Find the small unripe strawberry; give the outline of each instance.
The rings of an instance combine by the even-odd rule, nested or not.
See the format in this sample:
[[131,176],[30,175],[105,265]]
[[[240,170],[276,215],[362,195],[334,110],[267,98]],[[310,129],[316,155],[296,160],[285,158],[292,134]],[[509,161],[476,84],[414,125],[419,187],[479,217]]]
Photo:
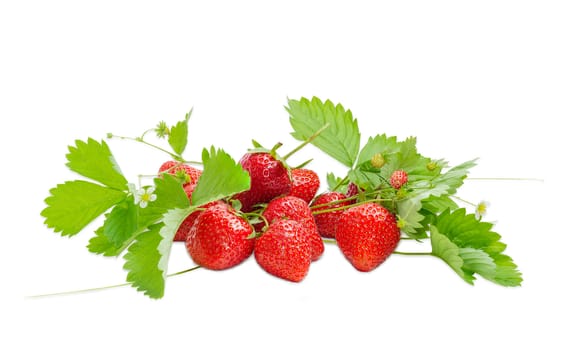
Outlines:
[[403,170],[397,170],[392,173],[392,174],[390,178],[390,183],[392,187],[398,190],[408,182],[408,174]]
[[371,159],[371,165],[375,168],[379,169],[383,167],[385,163],[385,160],[381,153],[376,153],[378,154],[374,154]]

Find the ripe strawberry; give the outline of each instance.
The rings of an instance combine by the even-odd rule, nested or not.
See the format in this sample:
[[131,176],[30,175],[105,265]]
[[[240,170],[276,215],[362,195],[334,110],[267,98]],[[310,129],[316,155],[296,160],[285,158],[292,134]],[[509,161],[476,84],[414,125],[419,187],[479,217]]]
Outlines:
[[246,238],[254,231],[249,223],[243,218],[236,215],[233,209],[224,203],[211,206],[202,212],[196,219],[194,224],[190,229],[186,241],[186,247],[191,257],[195,263],[206,268],[216,270],[227,269],[240,263],[250,256],[253,250],[255,240]]
[[408,174],[403,170],[397,170],[392,173],[392,174],[390,178],[390,183],[392,187],[398,190],[408,182]]
[[261,152],[259,153],[247,153],[241,158],[240,163],[245,170],[249,173],[251,180],[251,186],[249,190],[237,194],[234,198],[241,202],[243,212],[251,212],[256,204],[265,203],[278,196],[289,193],[291,186],[291,182],[288,170],[281,161],[276,160],[270,153]]
[[272,223],[261,237],[257,238],[255,243],[254,254],[255,258],[258,263],[264,270],[273,275],[290,281],[297,282],[301,281],[307,275],[311,260],[311,249],[307,238],[309,235],[303,225],[293,220],[288,220],[282,219]]
[[[217,201],[211,202],[199,207],[202,210],[196,210],[189,214],[186,219],[182,222],[174,236],[174,241],[185,241],[191,228],[194,224],[196,220],[203,210],[212,206],[220,204],[225,204],[221,200]],[[189,184],[185,184],[183,187],[190,201],[192,197],[192,192],[196,185]]]
[[[359,188],[355,183],[351,182],[350,182],[347,188],[346,195],[347,198],[353,197],[358,195],[359,193]],[[357,196],[349,201],[350,204],[355,204],[357,201]]]
[[324,244],[317,230],[317,226],[308,203],[302,199],[294,196],[277,197],[270,202],[262,214],[269,224],[282,219],[288,219],[296,221],[305,227],[307,232],[311,251],[311,260],[315,261],[319,259],[323,253],[324,249]]
[[[315,222],[316,222],[319,234],[323,237],[330,238],[334,238],[338,220],[344,209],[340,209],[334,211],[318,214],[314,214]],[[312,206],[313,213],[325,210],[342,207],[351,204],[347,201],[341,202],[329,205],[323,205],[336,201],[341,201],[347,198],[344,193],[334,192],[327,192],[317,197]]]
[[320,186],[320,181],[318,175],[312,170],[299,168],[301,169],[291,169],[292,185],[291,190],[288,194],[302,199],[308,203],[314,198]]
[[360,271],[371,271],[385,261],[388,256],[394,251],[400,239],[400,231],[397,225],[395,217],[385,208],[376,203],[366,203],[346,210],[339,219],[336,235],[337,243],[343,254],[356,269]]
[[182,176],[184,179],[184,183],[187,184],[189,183],[195,186],[200,176],[202,173],[202,171],[186,164],[174,161],[170,160],[172,161],[167,161],[162,164],[158,171],[159,175],[166,172],[172,175],[177,176]]

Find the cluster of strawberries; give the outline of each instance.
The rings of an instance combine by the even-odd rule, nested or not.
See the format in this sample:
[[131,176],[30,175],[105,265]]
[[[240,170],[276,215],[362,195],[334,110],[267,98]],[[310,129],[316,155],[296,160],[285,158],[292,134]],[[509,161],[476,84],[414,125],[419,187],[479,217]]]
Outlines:
[[[184,241],[189,254],[196,264],[209,269],[218,270],[230,268],[240,263],[253,254],[258,264],[270,274],[290,281],[299,282],[307,275],[311,262],[319,259],[324,251],[323,238],[335,239],[344,256],[358,271],[371,271],[382,263],[395,249],[400,239],[400,232],[394,215],[378,203],[371,202],[357,203],[358,187],[351,183],[346,193],[328,192],[315,197],[320,186],[319,177],[314,171],[302,168],[291,170],[269,152],[246,153],[238,163],[249,173],[251,181],[250,189],[225,200],[220,200],[206,204],[190,214],[180,226],[175,236],[175,241]],[[188,165],[168,160],[159,168],[159,174],[166,173],[185,177],[183,187],[190,200],[202,171]],[[392,186],[397,189],[407,182],[407,173],[399,170],[392,175],[390,181]],[[237,201],[241,204],[238,208],[230,204]]]

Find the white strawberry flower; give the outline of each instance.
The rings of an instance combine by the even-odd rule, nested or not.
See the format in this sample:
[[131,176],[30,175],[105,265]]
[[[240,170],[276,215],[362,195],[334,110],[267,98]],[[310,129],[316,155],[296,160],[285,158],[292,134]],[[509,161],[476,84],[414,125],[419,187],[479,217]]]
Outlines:
[[157,199],[157,195],[153,193],[155,189],[154,187],[150,186],[149,187],[138,189],[134,194],[134,201],[137,206],[137,204],[142,208],[146,208],[149,202],[155,201]]
[[475,214],[476,219],[480,220],[487,212],[488,207],[489,209],[490,203],[486,201],[481,201],[476,205]]

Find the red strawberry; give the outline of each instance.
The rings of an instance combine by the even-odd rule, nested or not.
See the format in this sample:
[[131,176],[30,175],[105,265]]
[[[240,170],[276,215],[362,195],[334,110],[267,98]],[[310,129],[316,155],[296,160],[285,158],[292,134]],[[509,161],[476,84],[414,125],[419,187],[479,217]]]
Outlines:
[[324,249],[324,244],[317,230],[317,226],[308,203],[300,198],[292,196],[277,197],[270,202],[262,214],[269,224],[281,219],[290,219],[296,221],[305,227],[306,229],[311,250],[311,260],[314,261],[319,259],[323,253]]
[[[314,216],[317,226],[319,234],[323,237],[330,238],[334,238],[338,220],[344,209],[340,209],[334,211],[318,214],[314,214]],[[350,204],[348,201],[335,203],[330,205],[323,205],[336,201],[341,201],[347,198],[344,194],[337,192],[329,192],[318,196],[312,205],[312,210],[314,213],[325,210],[342,207]]]
[[292,185],[289,195],[297,197],[302,199],[308,203],[314,198],[320,186],[320,181],[318,175],[313,170],[300,168],[300,169],[291,169]]
[[392,187],[398,190],[408,182],[408,174],[403,170],[397,170],[392,173],[392,174],[390,178],[390,183]]
[[[358,186],[354,183],[352,182],[350,182],[347,188],[346,195],[347,198],[353,197],[358,195],[360,191]],[[349,201],[350,204],[355,204],[357,201],[357,196]]]
[[216,270],[227,269],[240,263],[250,256],[253,250],[255,240],[246,238],[254,231],[249,223],[243,218],[236,215],[233,209],[224,203],[211,206],[205,210],[197,217],[195,222],[190,229],[186,241],[186,247],[191,257],[195,263],[206,268]]
[[395,217],[385,208],[376,203],[366,203],[346,210],[341,216],[338,223],[336,234],[337,243],[343,254],[356,269],[364,272],[373,270],[383,262],[395,249],[400,239],[400,231],[397,225]]
[[301,224],[293,220],[279,220],[272,223],[261,237],[257,238],[255,244],[254,255],[257,262],[264,270],[273,275],[294,282],[298,282],[304,279],[308,272],[311,260],[311,249],[307,238],[309,234],[306,232],[306,228]]
[[289,193],[291,186],[291,182],[288,170],[281,161],[276,160],[270,153],[261,152],[259,153],[247,153],[241,158],[240,163],[245,170],[249,173],[251,180],[251,186],[249,190],[237,194],[234,198],[240,201],[242,205],[242,211],[247,212],[253,211],[255,205],[261,203],[266,203],[278,196]]
[[164,162],[159,169],[159,175],[165,172],[175,176],[180,176],[184,177],[184,183],[186,184],[191,183],[189,184],[196,185],[198,179],[202,173],[202,171],[180,162],[172,161],[173,160]]

